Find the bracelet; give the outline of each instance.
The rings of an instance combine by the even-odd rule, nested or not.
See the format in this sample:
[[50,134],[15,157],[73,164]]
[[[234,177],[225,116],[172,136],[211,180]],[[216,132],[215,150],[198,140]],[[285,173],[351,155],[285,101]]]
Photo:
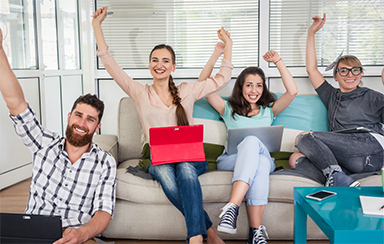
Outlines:
[[275,62],[274,63],[276,66],[276,62],[277,63],[282,60],[281,58]]

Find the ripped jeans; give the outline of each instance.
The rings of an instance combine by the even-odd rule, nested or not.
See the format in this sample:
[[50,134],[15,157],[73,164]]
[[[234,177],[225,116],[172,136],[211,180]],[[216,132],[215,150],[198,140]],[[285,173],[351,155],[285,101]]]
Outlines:
[[384,153],[383,148],[377,140],[369,133],[346,133],[324,132],[312,132],[298,136],[297,149],[306,156],[297,159],[296,170],[320,182],[326,182],[326,175],[330,173],[333,170],[343,170],[346,174],[370,172],[378,171],[383,167]]

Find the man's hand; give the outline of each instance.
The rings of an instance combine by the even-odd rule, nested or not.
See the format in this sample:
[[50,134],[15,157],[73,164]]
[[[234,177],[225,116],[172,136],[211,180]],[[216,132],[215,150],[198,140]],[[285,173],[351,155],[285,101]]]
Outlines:
[[78,229],[68,228],[63,232],[63,237],[60,239],[54,242],[53,244],[79,244],[84,242],[88,240],[86,234],[81,231],[81,228]]
[[52,244],[75,244],[82,243],[98,235],[104,231],[108,226],[111,219],[111,215],[104,211],[100,210],[96,211],[94,215],[88,222],[78,229],[68,228],[63,232],[63,237]]

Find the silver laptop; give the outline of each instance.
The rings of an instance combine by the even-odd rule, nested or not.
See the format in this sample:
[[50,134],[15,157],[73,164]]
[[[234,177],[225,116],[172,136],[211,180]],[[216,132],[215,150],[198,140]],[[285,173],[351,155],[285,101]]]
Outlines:
[[24,214],[4,213],[0,213],[0,243],[37,243],[42,244],[49,243],[51,244],[62,237],[62,226],[61,217],[57,216],[33,215]]
[[276,152],[280,151],[283,132],[284,126],[280,125],[278,126],[256,127],[248,128],[244,128],[228,129],[228,140],[227,151],[228,155],[237,153],[237,147],[240,142],[246,137],[252,135],[257,137],[266,147],[270,152]]

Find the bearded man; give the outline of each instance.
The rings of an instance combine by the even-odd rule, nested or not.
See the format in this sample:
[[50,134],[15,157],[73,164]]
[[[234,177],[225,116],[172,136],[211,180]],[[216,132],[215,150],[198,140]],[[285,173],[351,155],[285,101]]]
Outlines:
[[[67,122],[66,137],[62,137],[42,127],[38,121],[33,110],[29,106],[24,97],[22,89],[10,66],[2,45],[2,41],[0,41],[0,90],[6,103],[17,134],[25,145],[33,153],[33,166],[29,200],[25,212],[26,214],[62,216],[63,237],[55,242],[55,244],[66,243],[96,243],[92,238],[98,235],[107,228],[112,216],[115,203],[116,162],[112,155],[104,151],[92,142],[93,135],[101,126],[100,122],[104,111],[104,103],[94,95],[88,94],[79,97],[75,102],[68,116]],[[0,40],[4,39],[0,28]]]

